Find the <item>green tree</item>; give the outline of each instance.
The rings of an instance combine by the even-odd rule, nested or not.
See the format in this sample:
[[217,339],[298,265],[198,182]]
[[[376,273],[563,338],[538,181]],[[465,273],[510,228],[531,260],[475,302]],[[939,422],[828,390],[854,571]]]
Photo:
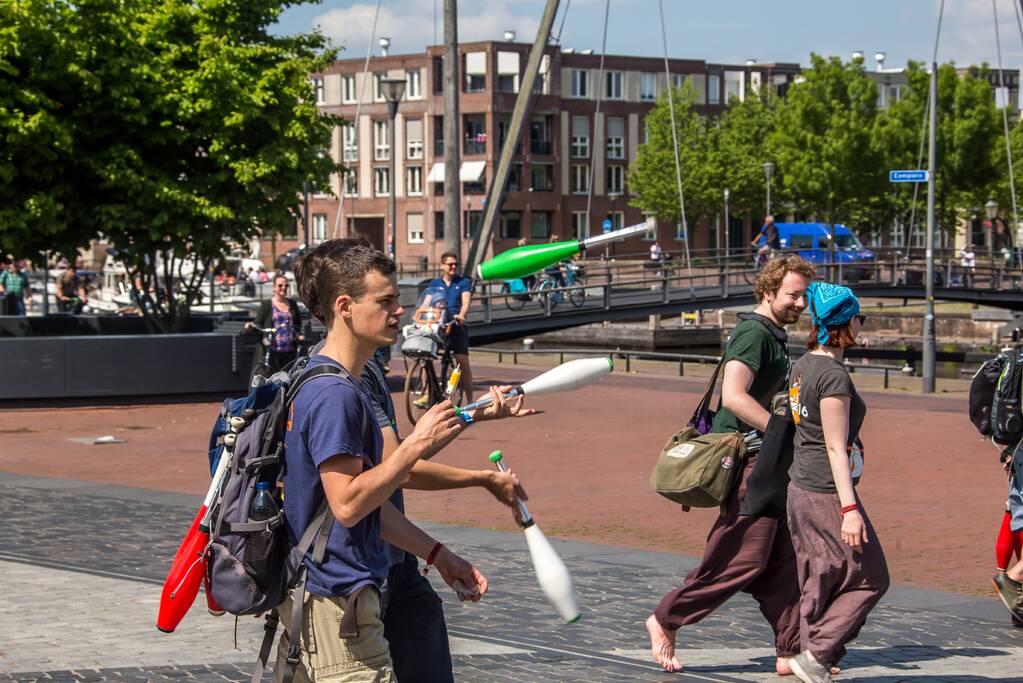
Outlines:
[[[84,0],[74,3],[27,0],[21,7],[14,30],[0,33],[0,69],[18,79],[22,94],[0,89],[0,130],[14,130],[18,144],[0,153],[0,198],[5,199],[0,217],[0,238],[23,251],[53,249],[67,252],[101,233],[115,243],[128,269],[142,277],[145,289],[153,286],[169,295],[155,302],[154,322],[162,329],[178,328],[201,295],[202,283],[214,263],[230,248],[295,219],[299,205],[298,191],[304,180],[325,191],[329,173],[340,170],[324,153],[338,119],[318,113],[308,74],[322,69],[335,57],[321,35],[273,36],[269,30],[288,3],[277,0],[197,0]],[[59,143],[43,163],[26,163],[44,136]]]
[[716,145],[711,154],[713,175],[719,187],[729,187],[732,212],[736,215],[746,215],[754,219],[763,216],[766,210],[766,179],[763,164],[773,160],[769,143],[775,127],[775,111],[772,100],[767,97],[749,95],[742,102],[734,98],[729,109],[717,120],[718,133],[715,139]]
[[[637,158],[628,171],[628,182],[633,205],[664,220],[680,222],[681,215],[672,131],[671,112],[668,95],[666,91],[660,97],[657,104],[646,117],[647,141],[639,147]],[[673,94],[680,165],[687,220],[690,229],[700,217],[714,213],[721,202],[719,185],[713,172],[711,151],[715,148],[718,129],[693,110],[694,93],[688,81],[683,89],[675,88]]]
[[779,184],[784,195],[798,211],[815,214],[830,225],[847,221],[870,210],[872,204],[885,194],[887,179],[883,167],[883,157],[873,136],[877,112],[877,91],[873,81],[864,71],[862,58],[846,64],[836,57],[827,58],[812,54],[810,68],[803,72],[803,81],[793,84],[778,110],[776,128],[770,142],[777,159]]

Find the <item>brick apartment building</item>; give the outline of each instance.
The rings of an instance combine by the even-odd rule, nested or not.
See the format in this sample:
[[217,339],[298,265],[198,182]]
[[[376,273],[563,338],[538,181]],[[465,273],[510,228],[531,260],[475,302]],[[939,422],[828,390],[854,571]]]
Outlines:
[[[524,238],[533,243],[598,231],[606,216],[618,226],[643,222],[646,217],[630,204],[625,169],[635,160],[645,132],[644,119],[666,86],[663,59],[607,55],[603,82],[599,82],[600,55],[551,46],[545,55],[491,248],[500,252]],[[310,196],[309,241],[313,243],[336,236],[364,235],[380,248],[385,247],[391,191],[397,192],[397,261],[412,268],[423,257],[435,264],[443,250],[444,170],[443,46],[431,46],[424,53],[375,57],[364,80],[362,59],[341,60],[313,78],[320,109],[344,117],[347,123],[334,131],[330,154],[346,166],[346,175],[330,179],[335,196]],[[482,220],[485,190],[497,164],[531,45],[525,43],[487,42],[459,44],[460,74],[461,159],[463,250],[468,248],[470,231]],[[728,99],[769,86],[781,95],[799,72],[798,64],[749,64],[738,66],[677,59],[668,62],[675,85],[690,81],[695,91],[699,113],[719,115]],[[654,238],[667,250],[682,249],[674,226],[651,221],[651,232],[619,246],[619,253],[646,251]],[[377,82],[383,77],[406,79],[406,89],[395,120],[395,150],[389,149],[390,118]],[[305,226],[299,225],[292,236],[264,242],[262,253],[268,260],[301,242]],[[693,249],[714,247],[716,231],[700,223],[691,229]],[[593,191],[590,219],[585,216],[591,163]],[[736,244],[749,239],[745,231],[732,230]],[[390,154],[395,154],[395,178],[390,177]],[[598,89],[602,90],[600,113],[596,114]]]

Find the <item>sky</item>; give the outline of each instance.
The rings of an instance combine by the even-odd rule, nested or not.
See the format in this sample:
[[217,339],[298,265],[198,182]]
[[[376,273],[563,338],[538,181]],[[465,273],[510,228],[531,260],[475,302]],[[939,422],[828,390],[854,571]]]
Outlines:
[[[751,58],[761,63],[792,62],[806,65],[812,52],[849,58],[855,49],[865,53],[868,67],[874,68],[874,52],[886,52],[886,68],[905,66],[907,60],[929,61],[933,52],[940,0],[716,0],[663,0],[669,57],[741,64]],[[282,33],[306,32],[318,28],[342,49],[341,58],[365,58],[377,3],[373,0],[325,0],[321,3],[292,7],[282,16],[277,29]],[[994,19],[991,0],[947,0],[938,50],[938,62],[953,61],[960,65],[997,62]],[[545,2],[541,0],[460,0],[459,5],[459,41],[501,39],[505,30],[515,30],[518,42],[533,42]],[[416,53],[443,40],[442,18],[443,0],[382,0],[376,35],[391,37],[391,54]],[[606,53],[623,55],[662,56],[658,0],[610,0]],[[562,0],[553,33],[556,37],[568,8],[560,43],[565,48],[601,50],[606,0]],[[995,0],[1004,68],[1023,67],[1023,42],[1014,9],[1015,0]]]

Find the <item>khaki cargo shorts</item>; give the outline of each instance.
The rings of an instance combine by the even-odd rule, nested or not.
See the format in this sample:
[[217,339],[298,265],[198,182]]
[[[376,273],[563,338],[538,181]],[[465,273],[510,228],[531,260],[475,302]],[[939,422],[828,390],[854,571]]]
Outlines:
[[[328,598],[307,594],[301,631],[301,663],[296,669],[294,683],[392,683],[396,681],[381,618],[380,595],[374,588],[359,592],[356,609],[358,638],[341,638],[341,623],[349,602],[347,597]],[[280,683],[289,645],[287,630],[290,623],[292,599],[290,595],[278,608],[285,631],[281,636],[273,679],[274,683]]]

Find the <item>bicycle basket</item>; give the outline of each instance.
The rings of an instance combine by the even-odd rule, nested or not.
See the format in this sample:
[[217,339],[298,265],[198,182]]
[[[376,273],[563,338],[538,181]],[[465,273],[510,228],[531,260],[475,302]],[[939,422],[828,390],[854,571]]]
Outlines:
[[431,335],[421,334],[413,334],[405,339],[402,344],[401,350],[404,355],[414,358],[433,358],[437,356],[438,344],[437,338]]

